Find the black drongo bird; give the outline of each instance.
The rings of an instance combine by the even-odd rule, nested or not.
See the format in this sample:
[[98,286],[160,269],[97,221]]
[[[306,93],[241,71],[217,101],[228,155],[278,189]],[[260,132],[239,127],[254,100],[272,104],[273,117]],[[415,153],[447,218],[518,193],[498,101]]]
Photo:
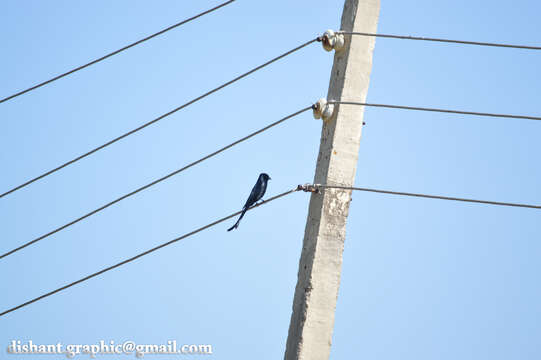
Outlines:
[[227,230],[230,231],[237,228],[246,211],[264,196],[267,186],[268,180],[271,179],[267,173],[261,173],[258,178],[258,179],[251,192],[243,208],[241,215],[237,221],[232,227]]

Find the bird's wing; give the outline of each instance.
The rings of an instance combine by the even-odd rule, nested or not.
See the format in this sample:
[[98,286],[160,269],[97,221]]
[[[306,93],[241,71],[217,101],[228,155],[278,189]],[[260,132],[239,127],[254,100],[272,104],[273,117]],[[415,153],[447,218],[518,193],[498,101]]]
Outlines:
[[265,194],[268,182],[264,180],[259,189],[259,191],[257,197],[257,201],[259,201],[264,195]]
[[246,202],[245,207],[248,207],[258,201],[258,197],[261,190],[261,185],[259,180],[258,180],[252,189],[250,194]]

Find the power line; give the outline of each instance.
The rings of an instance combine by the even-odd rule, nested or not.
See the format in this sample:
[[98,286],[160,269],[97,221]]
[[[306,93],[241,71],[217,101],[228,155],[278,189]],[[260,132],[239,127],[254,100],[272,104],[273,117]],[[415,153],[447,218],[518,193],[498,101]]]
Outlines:
[[[241,213],[241,210],[235,213],[222,218],[181,236],[131,257],[120,262],[84,277],[33,299],[4,311],[0,313],[0,317],[21,308],[59,292],[97,276],[121,266],[126,264],[151,253],[157,250],[170,245],[176,242],[191,236],[199,232],[214,226]],[[295,192],[301,190],[303,186],[299,186],[294,189],[289,190],[273,197],[259,204],[256,204],[247,210],[251,210],[263,204],[266,204],[277,199]]]
[[521,115],[517,115],[494,113],[488,113],[476,112],[457,110],[443,109],[433,108],[417,107],[397,105],[384,104],[366,103],[362,102],[340,101],[329,101],[328,104],[338,104],[355,105],[373,107],[378,107],[395,109],[412,110],[420,111],[437,112],[459,114],[479,116],[490,117],[509,118],[520,119],[537,120],[541,120],[541,117],[529,116]]
[[0,194],[0,198],[12,193],[29,185],[36,181],[41,179],[58,171],[118,141],[143,129],[184,108],[224,88],[249,75],[295,52],[321,39],[317,38],[311,40],[268,61],[237,77],[199,96],[176,108],[148,122],[113,139],[77,157],[57,167],[42,174],[19,185],[5,192]]
[[312,191],[319,188],[331,188],[347,190],[355,190],[359,191],[380,193],[387,194],[407,196],[427,198],[436,199],[456,201],[477,203],[502,206],[519,207],[526,208],[541,209],[541,206],[528,204],[518,203],[501,202],[485,200],[481,200],[464,198],[452,197],[437,195],[432,195],[416,193],[402,192],[393,191],[376,189],[370,188],[354,187],[350,187],[333,185],[325,185],[315,184],[313,185],[305,185],[304,189],[309,189],[306,191]]
[[24,244],[1,255],[0,254],[0,259],[8,256],[24,248],[48,237],[79,222],[135,194],[180,173],[185,170],[213,157],[226,150],[247,140],[252,137],[261,133],[279,124],[304,112],[312,108],[310,106],[282,118],[244,137],[193,162],[143,186],[112,201],[98,208],[91,211],[86,214],[59,227]]
[[227,5],[235,1],[236,0],[230,0],[215,7],[198,14],[175,24],[160,31],[130,44],[87,63],[50,79],[6,97],[0,100],[0,103],[2,103],[19,96],[36,89],[83,69],[97,63],[126,50],[162,34],[207,14]]
[[472,41],[458,40],[437,38],[423,37],[408,36],[387,34],[381,34],[358,32],[349,32],[339,31],[339,33],[346,35],[355,35],[373,37],[389,38],[409,40],[415,40],[437,42],[453,43],[462,44],[483,46],[496,47],[500,47],[521,49],[536,50],[541,50],[541,47],[537,46],[533,46],[512,44],[499,43],[483,42]]
[[[525,204],[501,202],[482,200],[461,198],[415,193],[402,192],[383,190],[370,188],[350,187],[335,185],[305,184],[307,185],[298,185],[296,188],[286,191],[248,209],[251,210],[263,204],[265,204],[290,194],[302,190],[308,192],[317,192],[322,188],[330,188],[347,190],[351,190],[408,196],[457,201],[478,203],[494,205],[541,209],[541,206]],[[78,284],[140,258],[162,248],[193,235],[208,228],[212,227],[241,213],[241,210],[188,233],[129,258],[78,280],[70,283],[47,293],[0,313],[0,317],[40,300]]]

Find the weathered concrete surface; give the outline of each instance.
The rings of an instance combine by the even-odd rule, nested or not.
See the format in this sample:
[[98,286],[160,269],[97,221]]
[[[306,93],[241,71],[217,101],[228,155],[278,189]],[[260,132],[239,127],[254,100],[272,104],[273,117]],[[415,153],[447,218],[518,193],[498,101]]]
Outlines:
[[[335,311],[339,287],[346,223],[352,191],[333,189],[327,189],[321,194],[311,194],[310,205],[293,304],[293,308],[285,354],[285,360],[303,359],[308,360],[329,359]],[[334,117],[323,124],[320,147],[314,183],[334,185],[353,186],[355,177],[363,119],[364,108],[360,106],[336,105]],[[346,36],[346,45],[343,50],[335,54],[327,100],[365,102],[369,84],[375,38],[360,36]],[[361,32],[376,33],[380,4],[380,0],[345,0],[340,30]]]

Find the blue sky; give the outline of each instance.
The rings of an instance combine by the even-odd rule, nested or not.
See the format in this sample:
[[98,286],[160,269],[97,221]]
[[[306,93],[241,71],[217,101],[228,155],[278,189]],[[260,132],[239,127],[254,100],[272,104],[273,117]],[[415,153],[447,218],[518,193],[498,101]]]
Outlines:
[[[425,359],[538,359],[541,355],[540,221],[538,211],[354,192],[350,210],[331,358]],[[226,232],[233,219],[108,273],[0,318],[0,348],[15,339],[40,343],[91,344],[103,341],[153,343],[213,344],[216,359],[273,359],[283,357],[309,199],[308,194],[296,193],[248,213],[237,231]],[[0,105],[0,191],[4,191],[154,118],[339,24],[343,1],[287,1],[259,2],[238,0],[227,7],[69,77]],[[0,260],[0,307],[2,311],[239,210],[260,172],[268,172],[272,178],[267,197],[312,180],[318,149],[321,124],[307,112],[16,254]],[[315,44],[64,170],[0,200],[0,252],[11,249],[178,168],[325,96],[333,57]],[[516,202],[541,203],[540,179],[541,122],[367,108],[359,156],[356,186]],[[77,66],[217,4],[209,1],[183,2],[165,1],[48,1],[4,1],[0,24],[3,35],[0,90],[1,98]],[[381,39],[377,39],[368,102],[535,115],[540,116],[541,52]],[[385,33],[540,45],[539,3],[534,1],[419,1],[412,3],[382,0],[378,32]]]

